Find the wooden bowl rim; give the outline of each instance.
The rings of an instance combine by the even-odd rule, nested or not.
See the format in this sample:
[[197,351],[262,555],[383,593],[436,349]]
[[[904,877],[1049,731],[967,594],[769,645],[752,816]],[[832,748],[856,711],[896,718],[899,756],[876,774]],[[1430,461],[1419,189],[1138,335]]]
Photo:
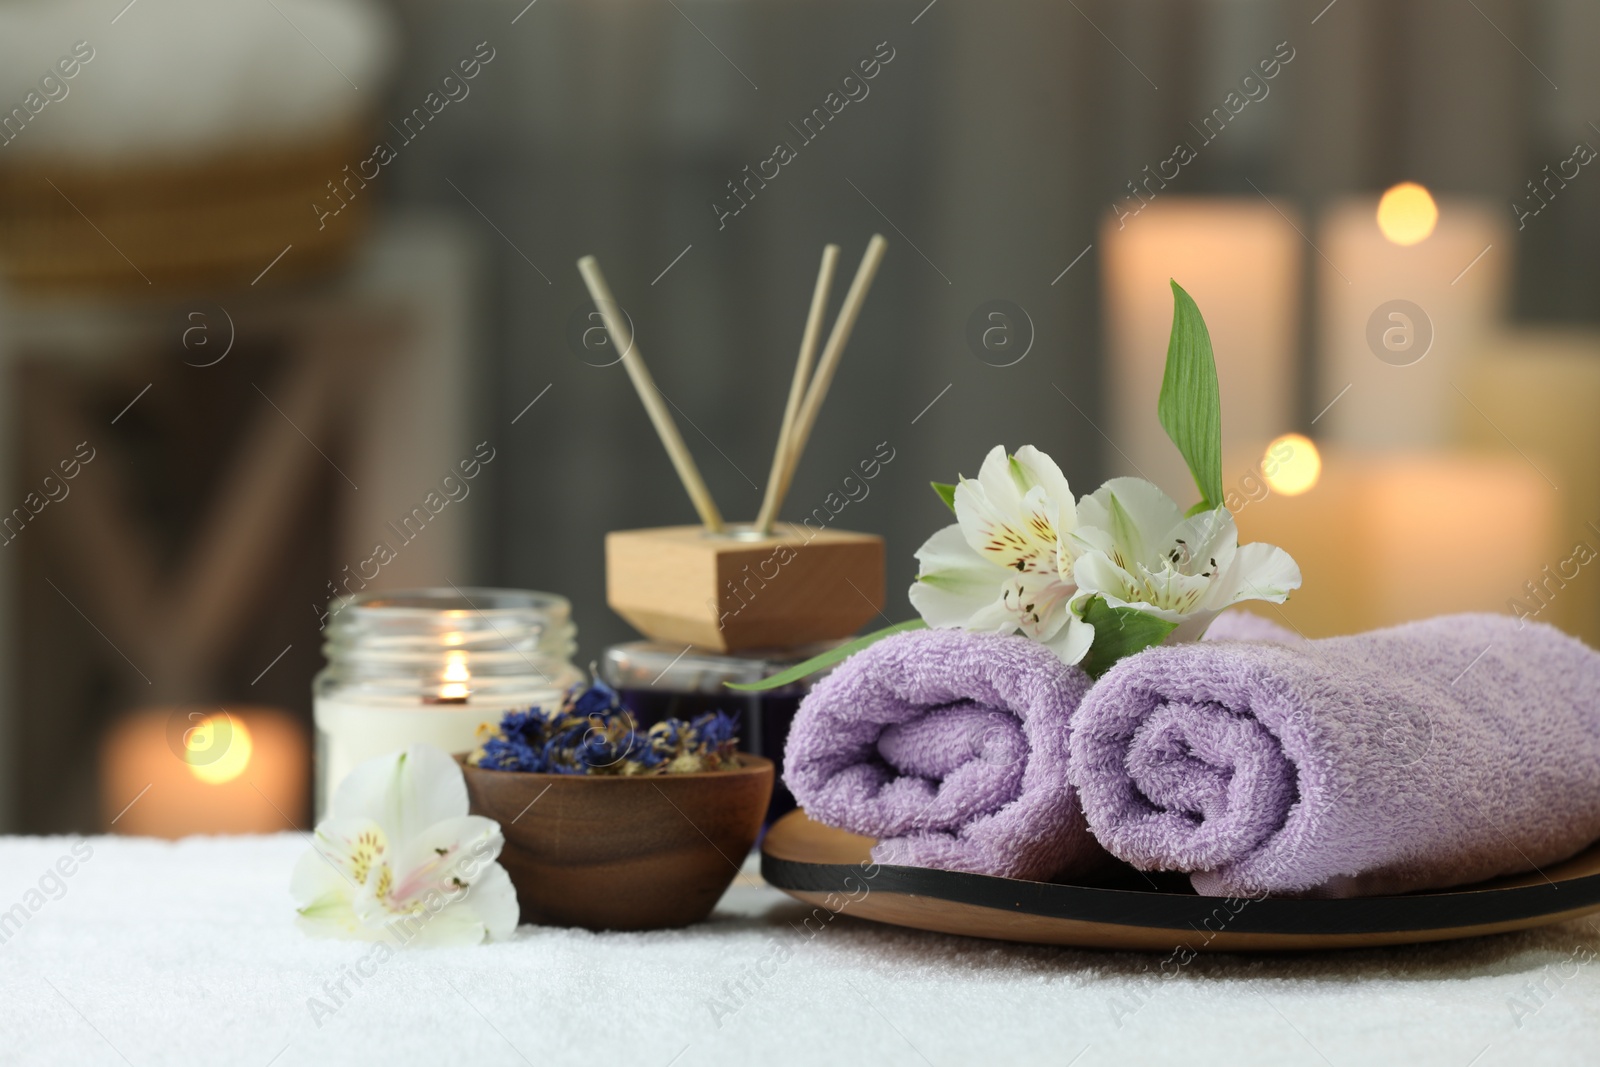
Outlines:
[[733,768],[696,772],[644,775],[616,775],[564,774],[545,772],[529,772],[480,767],[467,761],[470,753],[454,753],[454,758],[467,771],[479,774],[513,776],[535,782],[574,782],[595,783],[684,781],[743,778],[776,769],[771,759],[750,753],[738,752],[739,765]]

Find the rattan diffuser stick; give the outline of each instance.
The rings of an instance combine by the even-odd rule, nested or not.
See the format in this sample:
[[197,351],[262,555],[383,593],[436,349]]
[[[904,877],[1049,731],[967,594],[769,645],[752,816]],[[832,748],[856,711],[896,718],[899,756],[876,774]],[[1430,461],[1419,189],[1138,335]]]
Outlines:
[[806,323],[762,504],[756,523],[757,531],[763,535],[769,534],[782,498],[789,455],[793,442],[793,434],[813,368],[840,248],[836,245],[825,246]]
[[855,276],[841,306],[796,420],[789,443],[785,448],[785,466],[773,511],[777,510],[787,492],[845,348],[887,247],[887,242],[881,234],[874,234],[868,244]]
[[618,314],[619,309],[594,256],[584,256],[577,264],[590,294],[600,312],[611,342],[621,354],[621,360],[705,528],[714,533],[724,530],[724,522],[699,471],[680,434],[642,358],[625,317]]

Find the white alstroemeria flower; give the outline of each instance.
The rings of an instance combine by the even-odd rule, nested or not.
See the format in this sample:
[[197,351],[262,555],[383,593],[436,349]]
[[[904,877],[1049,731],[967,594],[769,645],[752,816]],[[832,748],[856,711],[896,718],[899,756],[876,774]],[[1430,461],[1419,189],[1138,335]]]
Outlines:
[[1299,567],[1283,549],[1265,543],[1237,544],[1237,529],[1232,515],[1224,507],[1185,518],[1179,506],[1154,484],[1140,478],[1116,478],[1078,502],[1078,527],[1071,535],[1077,551],[1072,573],[1077,586],[1073,607],[1098,594],[1112,607],[1129,606],[1178,624],[1168,642],[1198,640],[1215,615],[1234,603],[1255,598],[1281,604],[1302,583]]
[[1027,445],[1008,458],[1002,445],[986,455],[977,479],[962,479],[953,494],[957,523],[939,531],[918,549],[919,577],[908,593],[912,604],[929,626],[1011,634],[1016,631],[1051,648],[1067,664],[1078,664],[1093,643],[1094,630],[1067,609],[1075,590],[1070,576],[1075,552],[1067,537],[1078,525],[1077,509],[1068,482],[1052,458]]
[[315,935],[363,940],[389,938],[401,944],[462,945],[509,937],[519,921],[518,901],[506,870],[495,861],[504,842],[497,821],[470,814],[463,772],[454,759],[430,745],[415,746],[358,764],[338,787],[326,819],[316,827],[313,847],[299,860],[290,883],[302,929]]

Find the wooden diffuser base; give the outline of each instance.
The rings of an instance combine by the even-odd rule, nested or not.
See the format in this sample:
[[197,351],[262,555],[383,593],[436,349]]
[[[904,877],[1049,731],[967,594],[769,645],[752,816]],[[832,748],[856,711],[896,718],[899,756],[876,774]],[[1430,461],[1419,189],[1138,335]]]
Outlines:
[[698,525],[611,532],[606,537],[607,601],[611,608],[647,636],[657,641],[686,643],[722,652],[789,647],[849,637],[882,611],[885,594],[885,554],[881,536],[836,530],[816,530],[779,524],[770,536],[760,536],[748,525],[713,535]]

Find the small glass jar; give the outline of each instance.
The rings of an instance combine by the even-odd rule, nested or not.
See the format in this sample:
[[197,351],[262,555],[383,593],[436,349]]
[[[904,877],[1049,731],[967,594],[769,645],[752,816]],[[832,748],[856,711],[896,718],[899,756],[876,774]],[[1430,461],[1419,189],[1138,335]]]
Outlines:
[[715,710],[740,716],[740,749],[771,759],[779,770],[767,816],[768,824],[797,805],[782,780],[783,754],[792,720],[805,694],[829,672],[825,670],[780,687],[753,693],[729,689],[725,683],[748,684],[759,682],[844,642],[830,641],[794,649],[724,653],[651,641],[631,641],[606,648],[598,668],[601,679],[617,691],[622,703],[643,728],[668,718],[688,720]]
[[312,683],[316,734],[316,818],[322,819],[336,787],[356,764],[415,743],[428,743],[450,753],[472,750],[480,723],[497,722],[506,710],[559,702],[567,689],[585,678],[570,660],[576,646],[570,604],[564,597],[540,592],[471,588],[458,591],[452,588],[362,594],[332,604],[324,648],[327,664]]

